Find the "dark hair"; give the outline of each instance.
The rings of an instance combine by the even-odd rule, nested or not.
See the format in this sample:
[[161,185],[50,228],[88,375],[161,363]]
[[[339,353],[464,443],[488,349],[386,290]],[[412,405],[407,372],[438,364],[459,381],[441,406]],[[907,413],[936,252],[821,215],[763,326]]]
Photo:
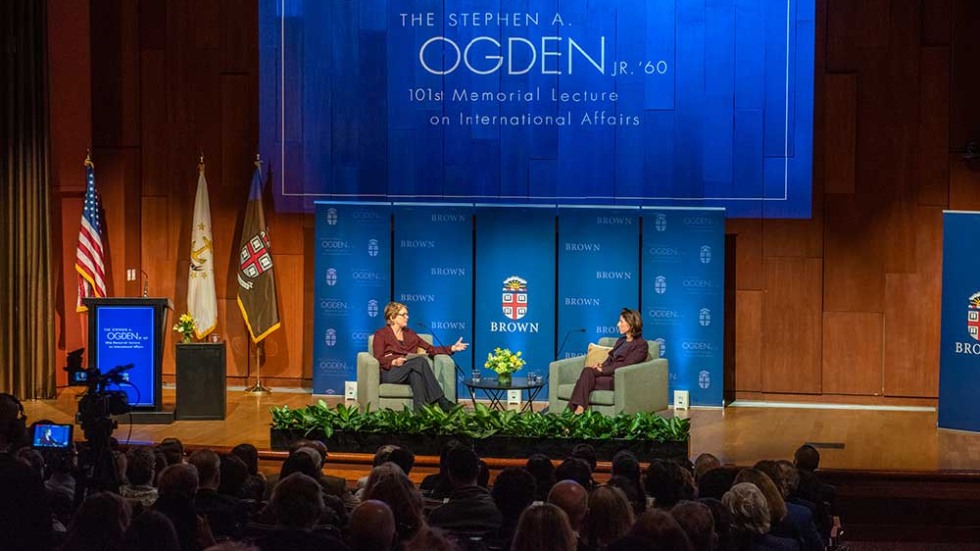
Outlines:
[[489,487],[490,472],[489,468],[486,462],[482,458],[478,462],[479,471],[476,482],[477,486],[485,489]]
[[249,475],[248,470],[245,464],[238,456],[232,454],[228,454],[221,457],[220,466],[220,478],[218,492],[222,494],[237,497]]
[[797,449],[794,454],[794,462],[796,467],[801,470],[810,471],[814,471],[819,467],[820,455],[816,448],[808,444],[804,444]]
[[315,479],[297,471],[287,476],[279,481],[273,491],[270,504],[275,512],[278,525],[288,528],[305,529],[313,527],[324,511],[324,506],[321,486]]
[[555,470],[555,481],[572,480],[579,483],[587,492],[593,487],[592,472],[587,462],[580,458],[570,457],[561,463]]
[[307,448],[311,449],[317,452],[320,458],[320,465],[316,468],[321,469],[328,455],[328,448],[324,442],[317,440],[299,440],[290,445],[289,450],[290,454],[299,451],[300,449]]
[[532,475],[536,481],[536,500],[541,501],[546,501],[548,493],[555,482],[555,467],[549,457],[541,453],[535,453],[528,458],[525,467]]
[[283,479],[294,473],[299,472],[318,480],[320,477],[320,467],[312,455],[303,451],[302,448],[291,453],[282,464],[280,471],[280,479]]
[[0,393],[0,444],[7,445],[18,443],[24,439],[26,434],[26,421],[27,419],[23,405],[16,397],[11,394],[5,393]]
[[126,475],[131,485],[147,485],[152,484],[156,467],[156,456],[153,450],[147,446],[131,446],[127,452],[127,470]]
[[199,487],[199,479],[196,466],[181,463],[167,466],[160,474],[158,481],[158,493],[160,497],[169,496],[174,496],[189,500],[193,499]]
[[118,495],[107,492],[101,492],[90,495],[86,498],[74,516],[63,545],[61,549],[67,550],[78,549],[117,549],[122,541],[123,533],[129,525],[131,512],[131,507],[128,502]]
[[176,438],[165,438],[157,445],[156,449],[164,455],[167,465],[174,465],[182,462],[184,454],[184,448],[182,442]]
[[646,496],[642,488],[637,481],[621,475],[614,475],[607,481],[607,485],[619,488],[623,492],[633,508],[634,515],[638,517],[646,511]]
[[240,458],[244,463],[248,470],[249,475],[258,475],[258,450],[254,445],[247,443],[242,443],[232,448],[231,453]]
[[687,551],[692,549],[690,541],[686,534],[674,518],[668,513],[659,509],[650,509],[641,516],[631,530],[630,534],[646,539],[673,551]]
[[611,472],[613,476],[622,476],[638,482],[641,480],[641,467],[637,457],[631,450],[621,450],[613,456],[611,467]]
[[693,498],[693,488],[688,488],[688,484],[684,475],[681,471],[682,467],[675,462],[658,459],[654,459],[650,464],[647,470],[644,484],[648,494],[654,498],[656,508],[669,508],[683,499]]
[[452,449],[447,453],[446,460],[447,473],[456,481],[466,483],[475,483],[478,477],[480,469],[479,458],[475,452],[470,448],[466,446],[459,446]]
[[694,501],[682,501],[672,508],[670,513],[687,535],[695,551],[711,551],[713,547],[715,538],[714,522],[711,510],[705,504]]
[[533,475],[526,468],[509,467],[501,471],[496,478],[491,493],[497,508],[506,520],[516,520],[524,509],[528,507],[534,500],[536,492],[536,483]]
[[589,495],[588,504],[589,511],[582,532],[583,538],[591,545],[598,548],[604,548],[610,543],[626,535],[630,529],[634,521],[633,509],[627,497],[621,489],[612,485],[603,485],[595,488]]
[[730,468],[721,467],[706,472],[702,476],[698,484],[698,496],[704,498],[712,498],[720,501],[721,497],[733,486],[737,472]]
[[390,451],[387,460],[399,466],[406,475],[410,474],[415,462],[415,455],[408,449],[401,447],[396,447]]
[[167,516],[154,510],[150,509],[135,517],[123,536],[122,551],[180,551],[180,544],[174,524]]
[[591,444],[582,443],[574,446],[570,455],[570,457],[579,458],[585,461],[589,466],[591,471],[596,471],[598,459],[595,448]]
[[447,459],[451,450],[463,445],[461,442],[455,439],[451,439],[445,443],[440,452],[439,469],[440,474],[446,475],[447,471]]
[[400,475],[395,477],[385,478],[366,491],[363,500],[378,500],[387,504],[392,511],[396,525],[396,538],[400,541],[406,541],[414,537],[425,524],[423,519],[421,495],[406,476]]
[[195,466],[198,470],[199,482],[202,484],[209,484],[219,481],[220,473],[220,457],[213,451],[209,449],[201,449],[192,453],[188,459],[188,463]]
[[576,549],[576,538],[567,515],[562,509],[554,505],[546,503],[529,507],[521,514],[511,547],[511,551],[567,551]]
[[643,326],[642,317],[639,311],[623,307],[620,316],[630,325],[630,334],[633,338],[642,337],[642,330]]

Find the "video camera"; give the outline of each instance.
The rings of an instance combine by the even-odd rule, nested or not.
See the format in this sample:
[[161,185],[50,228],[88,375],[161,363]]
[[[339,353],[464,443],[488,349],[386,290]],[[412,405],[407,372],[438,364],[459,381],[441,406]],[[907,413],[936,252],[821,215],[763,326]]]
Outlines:
[[69,377],[69,386],[86,386],[87,390],[78,403],[77,421],[81,426],[86,439],[90,441],[108,441],[117,423],[110,416],[124,414],[131,411],[127,394],[123,391],[106,389],[110,384],[119,385],[129,382],[125,372],[133,368],[135,364],[128,364],[115,367],[103,374],[97,367],[83,368],[81,364],[84,349],[78,349],[69,353],[66,367]]

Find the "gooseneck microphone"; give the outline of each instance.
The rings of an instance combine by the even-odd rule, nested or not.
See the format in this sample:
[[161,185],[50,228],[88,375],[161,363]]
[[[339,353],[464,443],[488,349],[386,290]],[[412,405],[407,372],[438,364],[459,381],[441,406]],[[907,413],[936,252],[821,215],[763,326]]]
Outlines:
[[585,333],[586,329],[583,327],[581,328],[574,328],[567,331],[558,349],[556,356],[557,359],[562,359],[561,354],[567,341],[567,340],[572,333]]
[[[417,322],[416,326],[421,329],[430,332],[436,342],[436,346],[445,347],[445,346],[437,334],[423,322]],[[454,354],[448,354],[448,355],[453,363],[457,376],[457,382],[462,382],[465,378],[464,372],[455,359]]]

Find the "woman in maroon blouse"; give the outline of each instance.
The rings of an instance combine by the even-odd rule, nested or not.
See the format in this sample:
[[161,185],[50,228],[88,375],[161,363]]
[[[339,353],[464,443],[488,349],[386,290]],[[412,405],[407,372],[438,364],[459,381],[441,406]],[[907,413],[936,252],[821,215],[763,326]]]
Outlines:
[[407,326],[408,318],[408,309],[403,303],[391,302],[384,309],[387,325],[374,333],[373,354],[381,366],[381,383],[407,383],[413,391],[413,405],[417,411],[422,405],[436,403],[445,410],[450,410],[455,404],[446,398],[434,375],[426,358],[417,354],[421,348],[426,355],[447,354],[465,350],[468,346],[461,338],[451,346],[433,346],[421,338]]
[[614,379],[613,375],[616,369],[624,366],[636,364],[646,360],[649,354],[648,343],[641,337],[642,329],[642,319],[639,311],[623,308],[617,326],[622,336],[617,341],[604,362],[591,366],[585,366],[573,390],[567,408],[577,414],[581,414],[589,404],[589,396],[593,390],[612,390],[614,386]]

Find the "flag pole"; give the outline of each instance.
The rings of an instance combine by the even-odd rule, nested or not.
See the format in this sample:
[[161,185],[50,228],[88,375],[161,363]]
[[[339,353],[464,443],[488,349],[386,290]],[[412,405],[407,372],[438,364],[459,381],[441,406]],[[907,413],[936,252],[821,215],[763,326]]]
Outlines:
[[264,386],[261,379],[261,355],[262,341],[255,343],[256,378],[256,383],[253,385],[246,388],[244,392],[254,395],[262,395],[269,394],[272,392],[271,388]]

